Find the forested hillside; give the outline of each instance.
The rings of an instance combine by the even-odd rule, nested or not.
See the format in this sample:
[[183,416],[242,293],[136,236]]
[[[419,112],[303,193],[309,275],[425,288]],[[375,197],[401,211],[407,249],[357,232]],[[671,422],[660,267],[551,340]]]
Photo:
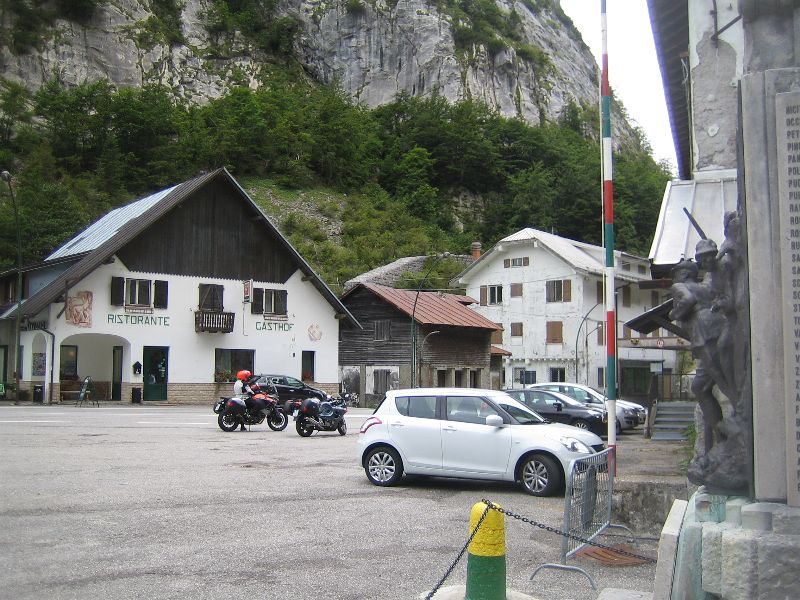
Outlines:
[[[116,89],[102,81],[67,89],[53,82],[32,95],[20,86],[4,81],[0,98],[0,164],[15,174],[14,186],[21,210],[25,264],[41,260],[50,250],[114,206],[187,179],[201,171],[225,166],[239,179],[326,279],[337,282],[400,256],[439,251],[466,253],[472,241],[479,240],[486,246],[521,227],[532,226],[593,243],[601,242],[599,144],[593,136],[595,116],[573,105],[558,122],[532,127],[519,120],[501,117],[479,103],[468,101],[451,104],[436,96],[426,100],[406,97],[374,110],[353,105],[339,90],[283,73],[256,91],[241,87],[202,107],[183,104],[164,87]],[[653,162],[645,143],[616,155],[615,186],[618,247],[637,254],[648,250],[667,173],[663,167]],[[0,205],[0,259],[6,268],[15,264],[13,217],[8,201]]]

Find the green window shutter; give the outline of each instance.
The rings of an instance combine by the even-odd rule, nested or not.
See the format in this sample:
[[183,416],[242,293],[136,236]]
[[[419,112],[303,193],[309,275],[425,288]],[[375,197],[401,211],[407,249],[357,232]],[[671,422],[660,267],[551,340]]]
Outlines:
[[163,280],[154,280],[154,299],[153,304],[154,308],[164,309],[168,308],[168,282]]
[[281,315],[288,315],[288,294],[286,290],[276,290],[276,299],[275,313]]
[[251,314],[264,314],[264,288],[253,288],[253,298],[251,304]]
[[124,304],[125,278],[121,277],[111,277],[111,305],[116,306],[123,306]]

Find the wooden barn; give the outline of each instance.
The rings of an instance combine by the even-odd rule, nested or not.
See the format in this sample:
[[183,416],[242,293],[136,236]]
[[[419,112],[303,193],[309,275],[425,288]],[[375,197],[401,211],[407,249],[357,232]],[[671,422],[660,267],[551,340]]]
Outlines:
[[360,283],[343,294],[341,300],[362,328],[343,324],[340,330],[340,376],[344,390],[355,392],[370,405],[380,400],[386,390],[407,387],[490,387],[491,345],[493,336],[502,331],[501,327],[468,307],[477,301],[466,296],[433,292],[403,290],[370,283]]

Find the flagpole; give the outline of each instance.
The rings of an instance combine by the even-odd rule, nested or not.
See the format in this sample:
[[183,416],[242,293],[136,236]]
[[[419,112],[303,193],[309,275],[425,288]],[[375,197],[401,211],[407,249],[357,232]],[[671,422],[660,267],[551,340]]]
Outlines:
[[601,0],[602,71],[601,76],[601,104],[602,134],[601,157],[603,184],[603,209],[605,256],[604,296],[606,312],[606,337],[607,355],[606,380],[608,423],[608,447],[613,450],[614,470],[616,472],[616,411],[617,389],[616,349],[617,337],[615,295],[614,238],[613,183],[613,153],[611,119],[611,102],[608,72],[607,27],[606,0]]

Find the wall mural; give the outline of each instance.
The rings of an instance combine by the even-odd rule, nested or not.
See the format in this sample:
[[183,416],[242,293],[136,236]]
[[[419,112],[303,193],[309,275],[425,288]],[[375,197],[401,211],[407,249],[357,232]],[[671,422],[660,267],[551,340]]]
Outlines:
[[42,353],[34,352],[32,355],[32,376],[34,377],[45,376],[46,372],[46,354]]
[[65,314],[66,322],[79,327],[92,328],[92,311],[93,293],[90,291],[78,291],[76,295],[67,297],[67,305]]
[[322,330],[319,324],[313,324],[308,327],[308,335],[310,341],[317,341],[321,340],[323,335]]

